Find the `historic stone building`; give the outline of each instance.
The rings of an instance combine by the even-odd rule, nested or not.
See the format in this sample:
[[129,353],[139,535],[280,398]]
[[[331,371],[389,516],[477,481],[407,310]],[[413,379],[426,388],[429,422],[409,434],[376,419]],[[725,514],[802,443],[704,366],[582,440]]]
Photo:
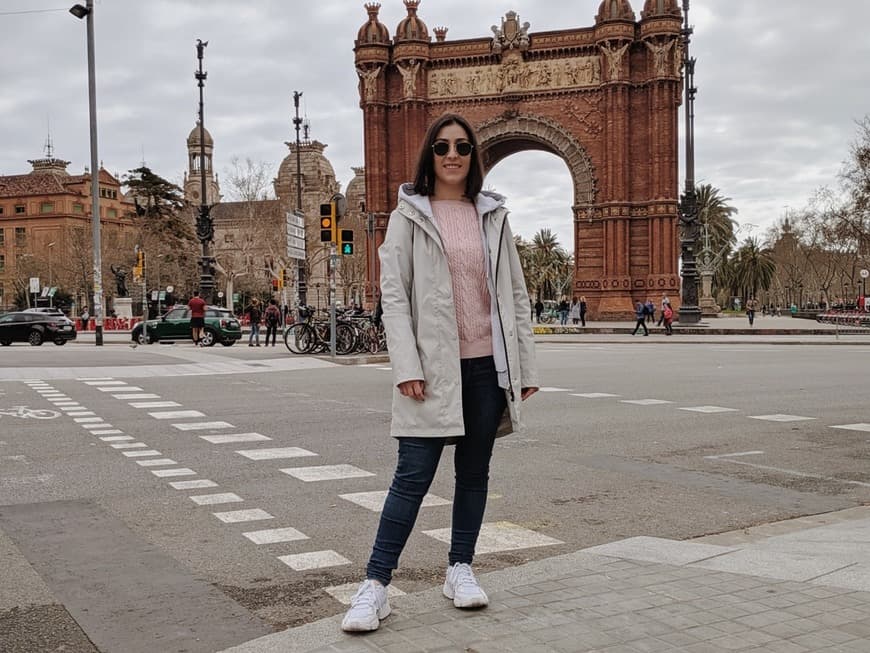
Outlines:
[[[15,295],[26,291],[30,277],[39,277],[43,287],[53,285],[72,295],[77,307],[91,303],[90,296],[93,289],[93,270],[91,216],[91,175],[87,170],[78,176],[67,173],[69,162],[53,157],[49,146],[45,158],[30,160],[33,169],[27,174],[0,176],[0,311],[14,307]],[[132,222],[133,205],[121,191],[121,181],[101,167],[98,173],[101,217],[102,275],[107,307],[111,307],[111,298],[116,293],[110,266],[122,267],[128,270],[132,258],[136,229]]]
[[[392,34],[378,19],[380,4],[367,3],[368,20],[361,26],[354,46],[364,124],[367,210],[374,213],[377,245],[382,241],[399,184],[412,178],[419,144],[429,122],[444,112],[460,112],[477,128],[486,169],[514,153],[525,150],[544,150],[564,159],[572,176],[574,202],[564,219],[573,221],[575,262],[573,294],[586,295],[593,318],[619,318],[631,313],[633,301],[666,291],[674,298],[679,296],[677,199],[677,130],[682,78],[681,13],[676,0],[646,0],[638,21],[629,0],[604,0],[591,27],[533,33],[514,11],[506,13],[487,38],[447,41],[447,27],[434,28],[435,41],[418,13],[419,0],[403,0],[408,13]],[[513,223],[521,223],[524,216],[513,214]],[[369,262],[376,276],[377,260]]]
[[[185,197],[194,207],[200,203],[200,170],[205,169],[208,201],[216,200],[211,210],[215,228],[214,249],[218,272],[217,286],[229,297],[240,288],[254,294],[266,292],[284,268],[288,272],[288,300],[292,303],[298,269],[296,262],[286,257],[287,245],[286,215],[297,208],[297,147],[295,142],[286,142],[289,152],[280,164],[273,185],[275,199],[222,202],[217,177],[210,166],[215,145],[210,134],[205,132],[205,166],[199,166],[199,129],[197,125],[188,138],[188,170],[185,175]],[[328,246],[320,241],[319,218],[320,205],[329,201],[341,188],[332,165],[324,154],[327,145],[306,137],[300,144],[298,154],[301,170],[301,207],[305,216],[307,265],[306,272],[307,302],[325,308],[328,300]],[[347,305],[365,294],[365,232],[360,205],[365,196],[362,169],[354,169],[356,175],[347,188],[347,213],[339,223],[339,228],[354,229],[356,250],[353,256],[340,257],[336,280],[338,301]]]

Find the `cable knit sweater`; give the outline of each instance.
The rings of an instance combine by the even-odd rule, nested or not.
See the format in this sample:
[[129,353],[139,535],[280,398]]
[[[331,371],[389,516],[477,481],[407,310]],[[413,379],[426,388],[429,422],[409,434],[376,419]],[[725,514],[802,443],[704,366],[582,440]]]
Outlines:
[[473,203],[449,200],[438,200],[431,203],[435,219],[445,250],[451,275],[459,339],[460,358],[472,358],[492,355],[492,327],[489,307],[491,303],[487,279],[484,254],[480,231],[480,221]]

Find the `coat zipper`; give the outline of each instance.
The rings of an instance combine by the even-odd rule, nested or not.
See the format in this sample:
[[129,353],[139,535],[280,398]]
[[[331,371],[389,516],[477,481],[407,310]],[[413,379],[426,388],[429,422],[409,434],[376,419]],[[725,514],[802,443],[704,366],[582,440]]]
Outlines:
[[496,266],[494,284],[494,288],[496,295],[495,299],[504,349],[507,371],[510,397],[512,402],[516,401],[512,383],[510,368],[509,357],[501,313],[500,304],[498,294],[498,275],[502,250],[502,246],[506,221],[506,216],[504,216],[501,227],[498,245],[498,251],[496,261]]

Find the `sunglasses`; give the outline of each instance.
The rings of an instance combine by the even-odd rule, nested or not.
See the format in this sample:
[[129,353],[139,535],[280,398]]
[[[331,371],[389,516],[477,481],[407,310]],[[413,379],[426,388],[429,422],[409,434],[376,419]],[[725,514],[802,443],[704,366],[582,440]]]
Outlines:
[[[473,149],[473,145],[466,141],[458,141],[454,146],[457,154],[462,157],[465,157],[470,155]],[[432,145],[432,149],[435,154],[439,156],[446,156],[450,150],[450,143],[443,141],[438,141]]]

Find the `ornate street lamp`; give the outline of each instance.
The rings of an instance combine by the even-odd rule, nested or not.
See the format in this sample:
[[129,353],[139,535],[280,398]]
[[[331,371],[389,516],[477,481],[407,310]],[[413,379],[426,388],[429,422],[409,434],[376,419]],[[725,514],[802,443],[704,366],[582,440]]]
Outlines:
[[[293,120],[296,134],[296,207],[297,215],[302,215],[302,183],[300,127],[303,121],[299,115],[301,92],[295,90],[293,95],[295,111],[295,116]],[[303,306],[307,304],[307,279],[306,275],[307,253],[307,235],[303,240],[303,244],[306,250],[304,258],[297,261],[297,285],[298,305]]]
[[69,12],[79,19],[86,19],[88,72],[91,175],[91,189],[92,211],[91,217],[92,229],[93,264],[93,285],[92,306],[95,322],[95,346],[103,346],[103,322],[104,310],[103,303],[101,245],[101,230],[99,200],[99,174],[96,105],[94,26],[94,11],[93,0],[87,0],[86,5],[77,4],[70,8]]
[[678,320],[681,325],[698,323],[701,318],[701,311],[698,305],[697,268],[694,249],[699,237],[699,225],[694,173],[694,101],[697,91],[694,82],[695,59],[689,56],[690,37],[693,31],[688,22],[689,0],[683,0],[684,27],[681,32],[683,44],[683,59],[686,118],[685,122],[686,170],[685,190],[680,199],[679,208],[680,220],[682,228],[681,241],[682,275],[681,304]]
[[210,215],[210,207],[208,203],[206,179],[207,166],[205,154],[204,101],[203,102],[204,84],[208,74],[203,71],[203,62],[204,50],[208,43],[197,38],[197,48],[198,68],[195,74],[199,90],[199,106],[198,110],[199,122],[200,160],[201,201],[196,222],[196,234],[202,245],[200,281],[200,295],[207,304],[213,303],[215,259],[210,255],[210,244],[213,240],[214,234],[213,220]]

